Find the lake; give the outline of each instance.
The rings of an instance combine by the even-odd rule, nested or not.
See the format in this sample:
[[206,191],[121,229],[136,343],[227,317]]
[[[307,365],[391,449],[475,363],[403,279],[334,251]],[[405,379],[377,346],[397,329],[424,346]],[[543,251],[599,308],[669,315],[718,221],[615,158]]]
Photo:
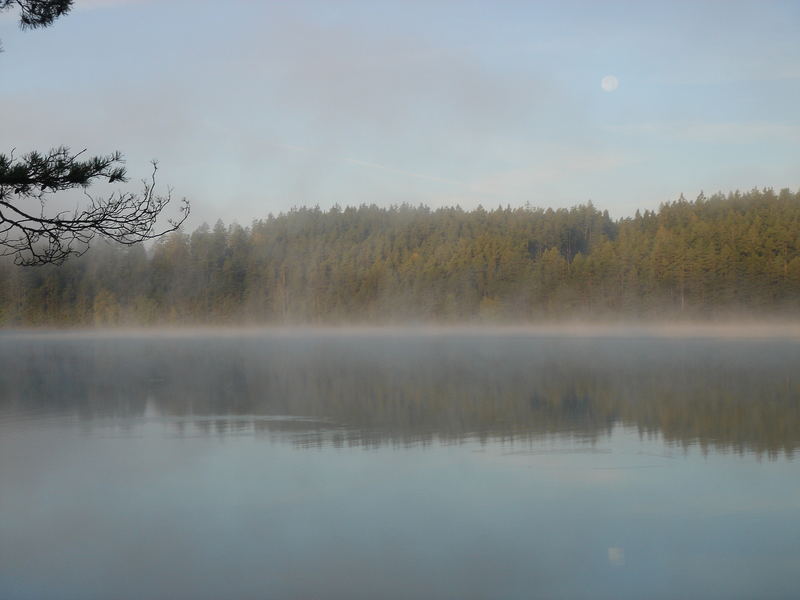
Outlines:
[[800,464],[795,456],[800,444],[800,342],[796,339],[693,338],[638,335],[563,336],[521,331],[294,332],[287,331],[66,334],[7,332],[0,335],[0,596],[3,600],[330,598],[795,598],[800,592]]

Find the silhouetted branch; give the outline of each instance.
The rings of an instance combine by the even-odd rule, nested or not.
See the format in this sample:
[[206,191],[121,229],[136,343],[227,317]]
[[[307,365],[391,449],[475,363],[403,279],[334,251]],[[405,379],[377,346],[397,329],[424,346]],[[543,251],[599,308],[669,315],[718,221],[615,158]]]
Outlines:
[[20,14],[20,26],[24,29],[32,29],[46,27],[50,25],[59,17],[64,15],[69,12],[73,4],[73,0],[0,0],[0,12],[13,7],[19,8]]
[[171,188],[164,196],[155,194],[157,165],[154,160],[150,180],[144,180],[142,193],[116,192],[107,197],[94,196],[84,191],[87,202],[85,208],[47,214],[48,194],[80,187],[86,188],[97,180],[113,183],[127,181],[120,153],[90,158],[83,161],[77,159],[84,153],[71,154],[68,148],[60,147],[44,155],[33,151],[16,160],[14,156],[0,154],[0,255],[13,255],[18,265],[60,264],[71,255],[82,254],[96,235],[124,244],[132,244],[155,238],[177,229],[188,217],[190,208],[187,200],[183,198],[177,218],[167,220],[166,228],[156,229],[158,217],[172,198]]
[[[65,147],[58,147],[46,153],[32,152],[16,159],[13,151],[8,155],[0,154],[0,255],[13,255],[17,264],[28,265],[62,263],[68,256],[85,252],[90,241],[97,235],[125,244],[134,244],[175,230],[185,221],[189,213],[189,203],[183,199],[177,218],[169,220],[164,230],[155,230],[157,218],[171,199],[172,191],[168,190],[166,196],[155,195],[157,165],[154,161],[151,179],[143,181],[144,188],[141,194],[117,192],[107,198],[95,197],[84,191],[88,203],[85,208],[48,214],[46,207],[49,194],[80,187],[85,188],[98,180],[113,183],[126,181],[122,155],[118,152],[108,155],[79,160],[85,151],[73,154]],[[19,9],[19,22],[22,29],[46,27],[70,11],[74,0],[0,0],[0,12],[15,8]]]

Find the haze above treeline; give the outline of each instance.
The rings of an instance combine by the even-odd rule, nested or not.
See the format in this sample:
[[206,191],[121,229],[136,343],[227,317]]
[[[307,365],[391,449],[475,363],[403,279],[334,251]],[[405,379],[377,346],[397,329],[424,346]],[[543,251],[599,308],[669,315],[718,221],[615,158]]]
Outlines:
[[97,241],[87,253],[60,266],[23,268],[6,261],[0,265],[0,322],[6,327],[35,326],[104,326],[230,324],[331,324],[535,322],[560,318],[601,319],[723,318],[730,315],[796,317],[800,295],[800,191],[752,190],[672,202],[618,221],[590,203],[569,209],[511,208],[465,210],[404,205],[382,208],[375,205],[332,209],[301,208],[253,222],[250,227],[218,223],[168,235],[150,248],[117,246]]

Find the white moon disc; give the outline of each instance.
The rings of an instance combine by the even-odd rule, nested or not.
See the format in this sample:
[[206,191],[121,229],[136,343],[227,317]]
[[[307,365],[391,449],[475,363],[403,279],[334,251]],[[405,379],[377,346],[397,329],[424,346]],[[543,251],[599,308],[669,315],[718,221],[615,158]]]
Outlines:
[[612,92],[618,88],[619,83],[618,78],[612,75],[607,75],[602,78],[601,83],[601,88],[606,92]]

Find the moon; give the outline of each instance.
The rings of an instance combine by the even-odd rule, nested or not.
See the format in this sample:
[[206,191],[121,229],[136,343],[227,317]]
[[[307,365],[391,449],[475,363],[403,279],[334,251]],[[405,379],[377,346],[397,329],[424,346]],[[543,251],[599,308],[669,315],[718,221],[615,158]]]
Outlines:
[[601,83],[601,88],[606,92],[612,92],[617,89],[619,84],[619,80],[613,75],[607,75],[602,78]]

